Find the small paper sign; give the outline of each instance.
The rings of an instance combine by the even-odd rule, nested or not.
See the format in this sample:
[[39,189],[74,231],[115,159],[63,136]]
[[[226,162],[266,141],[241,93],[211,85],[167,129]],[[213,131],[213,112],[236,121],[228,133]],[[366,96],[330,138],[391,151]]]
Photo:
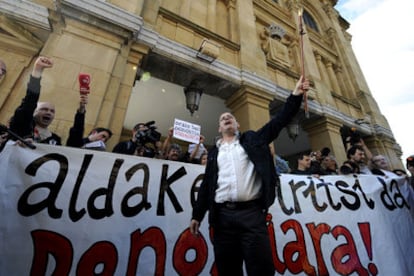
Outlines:
[[174,126],[173,137],[178,139],[192,143],[196,143],[197,144],[199,143],[201,127],[199,125],[193,124],[192,123],[177,119],[174,119]]

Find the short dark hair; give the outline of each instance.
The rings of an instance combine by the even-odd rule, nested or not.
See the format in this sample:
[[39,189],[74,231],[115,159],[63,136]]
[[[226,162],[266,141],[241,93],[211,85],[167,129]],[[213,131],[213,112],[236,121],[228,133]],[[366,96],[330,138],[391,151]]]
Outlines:
[[359,145],[354,145],[348,149],[347,154],[347,158],[350,159],[351,155],[354,155],[355,154],[357,150],[364,151],[363,147]]
[[136,131],[138,131],[140,127],[141,126],[145,126],[145,123],[138,123],[134,126],[133,130]]
[[95,131],[99,133],[100,132],[104,131],[108,133],[109,135],[108,139],[111,138],[112,134],[112,131],[110,129],[101,127],[97,127],[97,128],[92,129],[90,133],[90,134]]
[[340,168],[340,172],[343,174],[357,173],[358,174],[360,173],[360,169],[358,165],[355,162],[347,160],[346,161],[345,160]]
[[170,145],[167,152],[168,153],[172,150],[174,149],[180,152],[181,153],[182,151],[181,146],[178,144],[174,143]]
[[297,158],[297,160],[303,160],[305,156],[310,156],[311,152],[307,151],[309,152],[304,152],[299,154]]

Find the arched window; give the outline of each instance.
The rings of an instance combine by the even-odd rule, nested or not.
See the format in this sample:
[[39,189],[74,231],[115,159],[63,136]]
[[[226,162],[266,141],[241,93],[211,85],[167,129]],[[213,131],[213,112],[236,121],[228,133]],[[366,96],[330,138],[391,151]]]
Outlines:
[[318,26],[312,16],[305,10],[304,9],[303,15],[303,19],[305,24],[312,29],[318,32],[319,32]]

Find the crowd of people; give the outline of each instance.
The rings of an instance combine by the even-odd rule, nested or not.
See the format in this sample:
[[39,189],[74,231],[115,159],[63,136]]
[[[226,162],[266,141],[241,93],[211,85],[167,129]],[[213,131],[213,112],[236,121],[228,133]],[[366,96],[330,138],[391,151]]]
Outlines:
[[[44,70],[54,67],[52,59],[41,56],[36,59],[27,84],[26,94],[10,119],[4,127],[22,139],[19,142],[23,141],[30,144],[34,142],[60,146],[64,144],[60,136],[49,129],[55,117],[56,108],[54,104],[50,102],[39,102],[41,91],[41,79]],[[207,154],[207,150],[204,144],[204,136],[201,135],[199,143],[188,145],[188,151],[184,152],[179,144],[173,142],[173,132],[171,127],[163,144],[159,139],[160,135],[156,138],[152,137],[153,132],[153,127],[147,123],[139,123],[134,126],[131,139],[127,141],[122,141],[113,148],[112,152],[147,157],[177,161],[189,162],[199,164],[205,164]],[[68,138],[65,144],[66,146],[86,149],[107,151],[107,147],[106,142],[112,137],[112,132],[109,128],[99,127],[94,128],[85,136],[85,117],[90,89],[88,80],[84,82],[85,75],[80,75],[79,78],[80,83],[79,106],[75,113],[73,126],[70,128]],[[8,140],[15,140],[17,137],[11,137],[8,132],[2,130],[0,133],[0,152]],[[0,78],[4,77],[7,71],[5,63],[0,60]]]
[[[362,138],[348,136],[345,142],[347,153],[347,160],[340,165],[336,161],[329,148],[298,154],[296,167],[292,167],[286,160],[273,152],[276,174],[286,173],[317,176],[326,175],[351,174],[373,174],[388,177],[408,174],[404,168],[390,170],[387,158],[382,155],[373,155],[364,142]],[[53,67],[53,61],[49,58],[40,56],[36,60],[28,82],[26,94],[20,105],[16,108],[15,112],[6,125],[10,130],[29,142],[45,143],[55,145],[62,145],[61,137],[48,129],[55,117],[55,107],[52,102],[39,102],[41,87],[40,82],[44,70]],[[152,138],[152,126],[147,123],[137,123],[132,130],[131,138],[127,141],[122,141],[115,145],[112,152],[117,153],[177,161],[206,165],[208,150],[205,144],[205,138],[202,134],[198,143],[187,145],[188,150],[183,151],[183,146],[173,141],[173,128],[170,128],[163,142],[158,139]],[[73,126],[70,128],[66,146],[107,151],[106,142],[112,137],[112,132],[109,128],[97,127],[84,136],[86,107],[88,103],[89,83],[80,86],[79,107],[75,113]],[[4,130],[0,135],[0,151],[11,137]],[[7,71],[6,64],[0,60],[0,79],[4,77]],[[412,176],[414,168],[410,164],[414,156],[410,156],[406,163],[407,169]]]
[[[354,174],[375,175],[379,175],[387,178],[401,176],[408,176],[406,170],[402,169],[397,169],[391,170],[390,165],[386,157],[380,154],[374,155],[371,152],[365,144],[361,137],[359,140],[351,144],[347,143],[349,146],[347,150],[347,159],[341,165],[337,164],[335,156],[331,153],[330,149],[326,147],[321,150],[310,152],[300,154],[297,159],[297,165],[295,169],[291,169],[288,165],[283,165],[284,170],[280,170],[281,166],[280,163],[288,164],[287,162],[280,157],[275,158],[276,167],[280,169],[279,173],[287,173],[301,175],[311,175],[317,177],[325,175],[343,175]],[[406,161],[406,167],[410,174],[413,175],[414,168],[413,163],[414,156],[409,156]],[[411,181],[414,189],[414,182],[413,177],[411,177]]]
[[[399,175],[408,175],[404,169],[391,170],[385,156],[372,154],[361,137],[347,137],[345,141],[347,160],[339,165],[329,148],[299,154],[294,168],[285,160],[274,152],[273,146],[269,146],[299,110],[303,95],[310,87],[309,82],[302,75],[280,112],[259,130],[240,133],[239,124],[233,114],[226,112],[219,116],[219,139],[210,147],[205,146],[205,137],[200,135],[198,143],[189,144],[187,151],[174,141],[173,128],[169,129],[165,139],[161,142],[161,134],[155,130],[154,122],[138,123],[134,126],[130,139],[117,143],[111,152],[122,154],[201,164],[206,166],[205,174],[193,209],[189,230],[197,237],[201,221],[209,210],[209,224],[214,227],[214,237],[213,241],[215,260],[220,275],[242,275],[242,265],[244,261],[248,275],[274,275],[274,269],[266,222],[267,209],[273,204],[276,196],[274,187],[279,183],[278,178],[281,173],[308,175],[319,177],[324,175],[371,174],[392,177]],[[41,89],[41,78],[44,70],[53,67],[53,61],[49,58],[40,56],[36,60],[28,82],[26,94],[7,124],[7,131],[0,132],[0,150],[10,139],[23,141],[27,143],[44,143],[58,146],[63,145],[61,137],[49,129],[55,117],[55,107],[53,103],[39,101]],[[80,87],[79,106],[75,112],[73,125],[70,129],[65,145],[78,148],[107,151],[107,141],[112,137],[112,130],[102,127],[95,128],[85,135],[85,117],[90,89],[87,75],[79,75]],[[411,184],[414,188],[414,155],[406,159],[406,166],[411,175]],[[0,60],[0,79],[6,74],[6,64]]]

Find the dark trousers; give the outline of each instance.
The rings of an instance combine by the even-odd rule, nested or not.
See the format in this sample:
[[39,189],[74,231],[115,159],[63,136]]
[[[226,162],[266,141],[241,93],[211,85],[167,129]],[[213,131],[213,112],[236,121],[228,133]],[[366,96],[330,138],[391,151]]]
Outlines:
[[266,212],[257,204],[244,208],[230,209],[224,206],[217,207],[217,219],[214,228],[213,243],[214,247],[215,261],[219,275],[222,276],[243,276],[243,260],[245,263],[247,274],[251,276],[261,276],[274,275],[275,273],[269,239],[266,224]]

